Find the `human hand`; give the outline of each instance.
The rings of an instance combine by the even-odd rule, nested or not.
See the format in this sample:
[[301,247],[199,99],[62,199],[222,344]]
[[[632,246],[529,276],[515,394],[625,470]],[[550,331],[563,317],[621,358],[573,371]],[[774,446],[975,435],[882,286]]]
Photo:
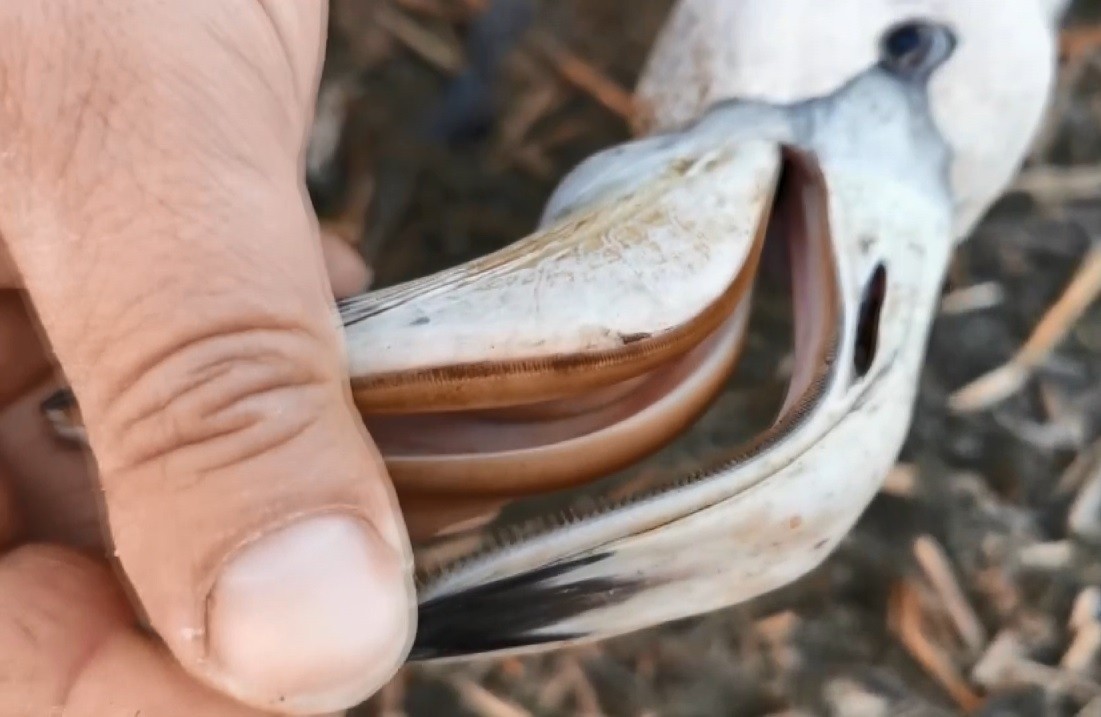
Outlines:
[[[337,712],[365,699],[392,675],[407,654],[415,617],[409,541],[382,459],[361,424],[347,386],[332,294],[357,292],[366,278],[349,249],[320,241],[300,169],[327,27],[325,3],[267,0],[152,2],[133,0],[48,0],[0,6],[0,138],[0,513],[0,715],[134,715],[237,715]],[[64,379],[79,401],[95,461],[53,442],[37,406]]]

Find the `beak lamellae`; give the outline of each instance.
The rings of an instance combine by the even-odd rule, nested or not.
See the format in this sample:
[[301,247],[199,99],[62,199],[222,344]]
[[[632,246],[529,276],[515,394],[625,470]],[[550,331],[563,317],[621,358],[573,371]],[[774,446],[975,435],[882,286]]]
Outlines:
[[768,142],[747,142],[674,155],[639,189],[607,195],[495,254],[421,280],[368,295],[342,306],[350,355],[363,358],[353,368],[355,396],[374,439],[378,442],[400,494],[424,500],[431,496],[496,498],[544,492],[591,481],[628,466],[665,445],[696,420],[729,377],[743,344],[753,286],[783,167],[782,148]]

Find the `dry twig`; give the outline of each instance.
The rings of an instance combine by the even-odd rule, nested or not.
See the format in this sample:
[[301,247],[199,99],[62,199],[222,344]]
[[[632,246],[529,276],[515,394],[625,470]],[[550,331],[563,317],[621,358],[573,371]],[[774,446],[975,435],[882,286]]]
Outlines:
[[1081,591],[1075,601],[1068,622],[1068,627],[1074,635],[1071,644],[1063,656],[1060,665],[1063,669],[1078,673],[1086,673],[1096,665],[1098,656],[1101,652],[1101,588],[1091,586]]
[[942,649],[932,643],[925,635],[923,614],[917,589],[904,581],[894,587],[891,604],[891,618],[892,628],[907,651],[946,691],[965,713],[973,713],[982,705],[982,699],[965,680]]
[[1022,685],[1029,685],[1073,695],[1076,699],[1089,700],[1101,695],[1101,686],[1088,677],[1066,670],[1038,663],[1024,656],[1024,648],[1016,633],[1006,629],[992,641],[986,653],[973,669],[973,677],[976,682],[991,690],[1008,689]]
[[454,76],[462,72],[467,62],[462,49],[457,43],[429,30],[389,4],[381,4],[378,9],[377,20],[380,25],[398,40],[423,59],[446,74]]
[[987,640],[986,631],[964,594],[955,576],[949,559],[937,541],[929,535],[923,535],[914,540],[913,551],[916,559],[936,592],[941,599],[959,634],[969,649],[976,653],[982,650]]
[[986,282],[955,290],[948,294],[942,299],[940,309],[943,315],[960,315],[994,307],[1002,303],[1006,297],[1003,287],[996,282]]
[[561,104],[563,100],[563,92],[555,84],[548,84],[538,88],[522,97],[501,120],[500,140],[496,149],[502,153],[514,150],[522,145],[531,130],[537,123]]
[[1076,717],[1101,717],[1101,697],[1092,700],[1078,713]]
[[899,463],[892,468],[884,480],[881,489],[882,493],[902,498],[909,498],[914,496],[918,489],[919,473],[918,468],[912,464]]
[[1091,165],[1069,167],[1039,166],[1022,171],[1012,186],[1013,191],[1025,193],[1042,204],[1057,205],[1070,202],[1101,198],[1101,166]]
[[571,661],[565,666],[571,676],[572,691],[576,705],[575,712],[581,717],[598,717],[603,714],[597,692],[581,665],[576,661]]
[[1080,592],[1075,601],[1068,622],[1068,627],[1073,630],[1077,630],[1090,623],[1101,621],[1101,587],[1091,585]]
[[1098,656],[1101,652],[1101,623],[1091,622],[1078,631],[1061,660],[1060,665],[1063,669],[1077,673],[1086,673],[1096,662]]
[[1098,439],[1077,454],[1072,463],[1064,470],[1055,487],[1054,494],[1059,497],[1066,497],[1081,490],[1096,476],[1101,475],[1101,439]]
[[1067,525],[1070,532],[1077,539],[1096,544],[1101,544],[1101,473],[1095,463],[1094,469],[1077,495],[1070,509],[1067,519]]
[[1023,387],[1032,373],[1067,335],[1084,312],[1101,293],[1101,246],[1094,246],[1083,260],[1078,270],[1060,298],[1047,312],[1024,345],[1009,362],[962,388],[950,397],[949,404],[954,411],[961,413],[983,410],[1005,399]]
[[468,709],[481,717],[532,717],[531,713],[522,707],[494,694],[474,681],[461,677],[455,677],[450,681],[463,703]]
[[632,94],[587,61],[565,48],[555,39],[544,33],[537,33],[531,40],[532,46],[551,61],[561,76],[572,85],[591,96],[604,107],[626,120],[633,116],[635,103]]

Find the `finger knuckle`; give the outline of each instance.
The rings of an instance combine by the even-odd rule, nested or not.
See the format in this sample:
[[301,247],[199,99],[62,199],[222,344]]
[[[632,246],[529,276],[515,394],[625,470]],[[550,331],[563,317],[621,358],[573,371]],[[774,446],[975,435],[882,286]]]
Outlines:
[[332,398],[334,381],[320,343],[307,332],[281,327],[213,332],[190,340],[163,356],[152,359],[130,380],[121,385],[109,423],[113,430],[110,453],[116,458],[115,470],[134,471],[158,463],[163,474],[166,462],[174,469],[187,472],[212,470],[238,464],[286,443],[310,428],[325,410],[326,398]]

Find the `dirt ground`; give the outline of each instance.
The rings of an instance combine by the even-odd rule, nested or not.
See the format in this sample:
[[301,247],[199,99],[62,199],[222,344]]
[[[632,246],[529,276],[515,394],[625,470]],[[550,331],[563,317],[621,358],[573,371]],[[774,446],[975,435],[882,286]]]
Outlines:
[[[819,570],[787,588],[747,605],[580,649],[451,667],[412,665],[357,715],[481,715],[741,716],[774,715],[1101,715],[1101,305],[1086,310],[1016,392],[971,414],[951,410],[949,398],[969,382],[1010,360],[1044,318],[1049,331],[1068,323],[1050,312],[1081,266],[1093,267],[1081,286],[1101,283],[1094,247],[1101,238],[1101,2],[1079,2],[1064,34],[1060,86],[1051,119],[1018,183],[959,251],[932,339],[911,435],[895,473],[844,544]],[[491,251],[529,232],[557,179],[584,156],[629,136],[623,113],[644,56],[670,5],[669,0],[376,0],[334,0],[331,41],[310,175],[313,198],[329,230],[345,233],[374,263],[377,286],[411,278]],[[744,425],[748,415],[767,415],[785,382],[774,368],[784,351],[780,300],[754,321],[747,364],[692,435],[662,458],[689,462],[727,438],[719,426]]]

